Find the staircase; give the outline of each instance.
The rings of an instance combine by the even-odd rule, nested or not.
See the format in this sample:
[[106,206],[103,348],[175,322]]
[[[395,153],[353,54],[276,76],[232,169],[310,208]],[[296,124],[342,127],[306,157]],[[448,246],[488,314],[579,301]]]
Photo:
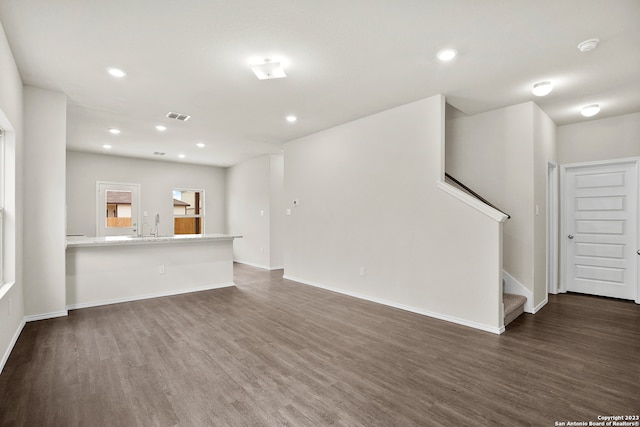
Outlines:
[[504,314],[504,325],[505,327],[519,316],[524,313],[524,305],[527,300],[524,296],[513,294],[505,293],[503,294]]

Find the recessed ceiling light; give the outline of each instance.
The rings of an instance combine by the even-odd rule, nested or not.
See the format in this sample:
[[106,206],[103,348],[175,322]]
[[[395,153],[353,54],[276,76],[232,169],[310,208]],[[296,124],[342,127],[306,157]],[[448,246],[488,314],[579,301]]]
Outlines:
[[126,76],[127,75],[126,72],[120,69],[111,67],[113,68],[107,68],[107,72],[112,76],[118,78],[122,78]]
[[591,117],[599,113],[600,112],[600,108],[598,104],[593,104],[585,106],[581,109],[581,114],[586,117]]
[[200,148],[204,148],[206,146],[205,144],[200,142],[201,143],[197,143],[196,146]]
[[158,131],[163,132],[167,130],[167,127],[163,125],[156,125],[155,127]]
[[552,91],[553,87],[552,83],[549,81],[545,81],[534,84],[532,91],[532,93],[536,96],[546,96]]
[[446,49],[440,50],[436,55],[439,60],[445,62],[450,61],[455,58],[457,54],[457,49],[448,48]]
[[290,115],[286,117],[286,119],[287,121],[292,123],[297,121],[297,117],[293,115]]
[[101,146],[105,149],[111,149],[112,147],[112,146],[108,144],[104,144]]
[[186,158],[186,155],[184,154],[179,154],[178,157],[182,159]]
[[110,128],[109,131],[112,134],[117,135],[121,133],[121,131],[119,129],[115,128]]
[[577,46],[580,51],[584,53],[595,49],[597,46],[600,40],[596,38],[592,38],[594,39],[589,39],[582,42]]
[[283,78],[287,77],[287,76],[281,63],[277,61],[272,61],[269,59],[264,59],[263,63],[256,64],[252,64],[251,69],[259,80],[274,79]]

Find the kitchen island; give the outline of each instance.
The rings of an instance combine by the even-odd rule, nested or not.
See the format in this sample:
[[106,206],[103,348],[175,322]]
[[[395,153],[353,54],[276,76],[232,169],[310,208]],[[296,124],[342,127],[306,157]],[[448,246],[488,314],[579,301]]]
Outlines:
[[74,309],[130,301],[233,286],[233,240],[242,236],[218,234],[207,234],[203,235],[147,236],[67,237],[66,262],[66,297],[68,309]]

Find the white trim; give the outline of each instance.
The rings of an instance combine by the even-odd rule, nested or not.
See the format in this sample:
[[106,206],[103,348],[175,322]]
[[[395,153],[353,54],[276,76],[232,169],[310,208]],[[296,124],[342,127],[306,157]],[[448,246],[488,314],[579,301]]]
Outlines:
[[14,348],[15,345],[25,325],[25,320],[23,319],[18,327],[1,360],[0,361],[0,375],[1,375],[7,361]]
[[496,334],[502,334],[505,330],[504,326],[498,328],[450,316],[397,303],[382,299],[372,297],[365,295],[331,287],[317,282],[310,281],[295,277],[284,275],[283,278],[289,280],[302,284],[319,288],[349,296],[368,301],[388,306],[410,312],[438,319],[484,331]]
[[531,313],[534,314],[535,314],[548,303],[548,295],[542,302],[535,307],[533,309]]
[[284,269],[284,266],[276,267],[270,267],[253,263],[245,261],[239,260],[234,259],[234,263],[242,264],[245,265],[270,271],[282,269]]
[[67,310],[62,311],[34,315],[25,316],[24,319],[25,322],[29,322],[49,319],[61,317],[64,317],[68,315],[68,311]]
[[559,187],[559,177],[557,164],[548,161],[547,182],[547,234],[546,238],[547,254],[547,293],[558,294],[558,263],[559,259],[558,255],[559,235],[559,201],[558,197]]
[[491,207],[475,198],[445,182],[438,180],[437,183],[437,188],[442,190],[477,210],[498,222],[504,222],[508,219],[507,215]]
[[505,293],[513,294],[517,295],[524,296],[527,300],[524,305],[524,311],[528,313],[535,313],[533,305],[534,297],[532,292],[516,279],[507,272],[503,270],[504,289],[503,289]]
[[227,282],[229,283],[218,284],[173,291],[160,292],[151,294],[147,294],[101,301],[97,301],[91,302],[67,305],[67,310],[70,310],[108,305],[141,300],[170,296],[188,293],[197,292],[235,286],[235,282]]

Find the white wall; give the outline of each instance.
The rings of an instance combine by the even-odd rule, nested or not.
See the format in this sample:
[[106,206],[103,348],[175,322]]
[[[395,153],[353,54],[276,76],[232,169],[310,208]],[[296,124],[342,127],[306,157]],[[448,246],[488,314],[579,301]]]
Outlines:
[[526,103],[467,117],[461,117],[446,121],[446,171],[511,216],[504,226],[504,269],[529,289],[533,291],[533,215],[534,211],[533,182],[533,103]]
[[67,234],[82,234],[93,237],[96,233],[96,181],[104,181],[140,184],[140,214],[146,210],[149,217],[140,219],[153,227],[155,212],[160,214],[159,233],[163,235],[173,235],[173,189],[203,189],[205,193],[205,233],[223,233],[225,222],[225,172],[223,168],[120,157],[67,151]]
[[[436,187],[444,174],[444,96],[433,97],[398,107],[285,144],[285,192],[287,207],[292,209],[292,216],[286,216],[285,275],[291,279],[495,332],[502,326],[501,304],[501,224]],[[294,208],[290,203],[297,198],[301,204]],[[365,276],[360,275],[361,267],[365,269]]]
[[24,270],[24,284],[25,316],[51,316],[66,315],[65,274],[65,213],[64,202],[65,198],[66,126],[66,96],[60,93],[27,86],[24,90],[25,157],[24,165],[25,181],[24,218],[25,222],[24,237],[24,263],[30,267]]
[[22,234],[23,226],[23,200],[22,196],[23,176],[23,88],[21,79],[3,29],[0,22],[0,114],[0,125],[7,133],[5,137],[5,148],[2,167],[4,180],[3,184],[4,222],[3,264],[5,285],[0,285],[0,373],[4,365],[22,328],[24,315],[23,286],[23,262],[22,258],[23,248]]
[[560,164],[575,163],[616,159],[640,156],[640,113],[631,114],[596,120],[591,119],[582,122],[558,127],[557,133],[558,143],[558,160]]
[[534,104],[534,212],[534,221],[533,225],[534,245],[533,262],[534,266],[533,277],[534,308],[547,302],[547,240],[548,236],[547,227],[547,219],[548,166],[549,162],[557,165],[557,126],[538,106]]
[[533,296],[532,306],[537,306],[546,299],[546,176],[547,161],[556,161],[555,124],[532,101],[472,116],[458,117],[446,121],[446,170],[455,177],[511,216],[504,226],[504,270],[525,287]]
[[273,269],[279,269],[284,267],[284,245],[285,221],[285,206],[284,183],[284,155],[271,155],[270,158],[270,256],[270,267]]
[[227,208],[227,233],[243,235],[243,239],[234,240],[234,259],[239,262],[267,269],[282,268],[282,257],[283,211],[282,207],[283,195],[283,156],[267,155],[246,161],[227,169],[227,196],[226,200]]

